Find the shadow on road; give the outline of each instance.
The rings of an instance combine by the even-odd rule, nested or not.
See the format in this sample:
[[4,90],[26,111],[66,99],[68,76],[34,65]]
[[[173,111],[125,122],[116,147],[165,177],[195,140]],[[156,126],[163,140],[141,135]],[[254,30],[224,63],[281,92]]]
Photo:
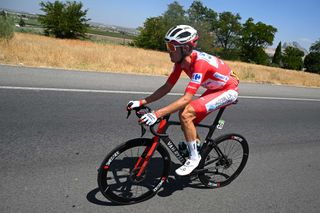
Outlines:
[[97,193],[99,193],[100,192],[98,188],[97,188],[95,189],[94,189],[88,193],[86,198],[87,198],[88,201],[94,204],[100,205],[103,206],[119,206],[119,204],[116,204],[109,201],[104,201],[100,200],[97,198],[96,197]]
[[[166,182],[157,194],[160,197],[166,197],[170,196],[175,192],[181,190],[188,187],[192,188],[203,189],[207,189],[201,183],[198,179],[197,176],[186,176],[182,177],[175,174],[175,169],[182,165],[176,164],[172,162],[170,174]],[[94,204],[104,206],[121,206],[121,204],[116,204],[109,201],[105,198],[102,198],[105,200],[101,200],[97,198],[97,194],[100,193],[99,188],[95,188],[88,193],[86,197],[88,201]]]

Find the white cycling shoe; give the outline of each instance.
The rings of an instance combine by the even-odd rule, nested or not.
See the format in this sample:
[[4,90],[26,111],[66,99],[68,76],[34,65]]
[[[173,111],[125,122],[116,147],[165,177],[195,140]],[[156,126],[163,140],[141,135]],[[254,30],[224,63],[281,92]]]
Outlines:
[[198,166],[201,160],[201,156],[199,156],[198,160],[194,160],[190,159],[187,160],[184,165],[183,165],[177,169],[175,170],[176,174],[180,175],[178,176],[183,176],[188,175]]

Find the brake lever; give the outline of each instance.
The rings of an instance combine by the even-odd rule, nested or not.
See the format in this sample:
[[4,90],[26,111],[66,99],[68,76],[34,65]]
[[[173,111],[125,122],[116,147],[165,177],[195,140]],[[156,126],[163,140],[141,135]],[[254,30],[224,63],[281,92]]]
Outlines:
[[127,110],[127,118],[126,116],[127,120],[131,114],[131,110]]
[[127,104],[127,120],[131,114],[132,108],[131,110],[131,106],[134,104],[132,102],[129,102],[128,106]]
[[141,137],[143,137],[145,135],[146,131],[146,130],[143,124],[139,125],[141,126]]

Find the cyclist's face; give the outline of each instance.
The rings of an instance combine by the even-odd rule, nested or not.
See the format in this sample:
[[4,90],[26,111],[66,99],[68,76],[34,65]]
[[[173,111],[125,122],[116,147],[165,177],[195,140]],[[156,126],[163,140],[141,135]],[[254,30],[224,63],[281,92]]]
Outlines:
[[183,47],[176,47],[176,50],[175,51],[171,51],[169,52],[171,61],[174,63],[176,63],[180,61],[181,61],[182,55],[182,50],[181,48]]

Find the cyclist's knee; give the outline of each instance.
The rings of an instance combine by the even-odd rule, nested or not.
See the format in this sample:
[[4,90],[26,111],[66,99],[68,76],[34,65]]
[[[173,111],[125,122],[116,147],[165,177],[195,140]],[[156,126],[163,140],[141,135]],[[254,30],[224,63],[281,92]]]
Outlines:
[[185,123],[193,121],[196,117],[196,115],[194,109],[191,105],[187,105],[181,112],[180,110],[179,117],[181,122]]

